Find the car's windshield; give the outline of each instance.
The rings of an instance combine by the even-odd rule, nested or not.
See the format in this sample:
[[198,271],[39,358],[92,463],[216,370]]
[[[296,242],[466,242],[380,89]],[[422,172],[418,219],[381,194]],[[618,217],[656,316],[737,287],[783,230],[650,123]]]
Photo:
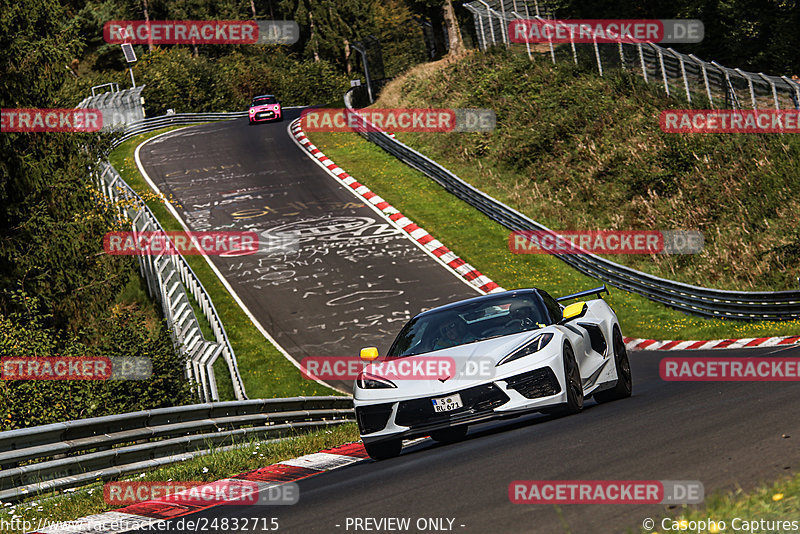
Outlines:
[[271,104],[277,104],[277,99],[273,96],[268,96],[266,97],[258,97],[253,99],[252,105],[257,106]]
[[394,342],[388,353],[389,357],[409,356],[479,341],[493,337],[508,335],[539,328],[549,323],[548,315],[536,295],[505,296],[483,300],[415,317],[403,329]]

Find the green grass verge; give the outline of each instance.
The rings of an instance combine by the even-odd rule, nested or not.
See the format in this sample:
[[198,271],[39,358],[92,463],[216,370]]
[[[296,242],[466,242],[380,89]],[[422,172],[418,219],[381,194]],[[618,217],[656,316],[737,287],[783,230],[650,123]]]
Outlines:
[[[507,289],[536,286],[547,290],[555,295],[562,295],[597,286],[599,282],[581,274],[551,255],[509,253],[507,244],[509,231],[467,204],[446,192],[443,188],[421,173],[409,167],[359,136],[351,133],[315,133],[307,133],[315,145],[360,182],[385,199],[480,271]],[[710,320],[690,316],[648,300],[640,296],[611,288],[611,294],[607,299],[617,313],[625,336],[661,339],[714,339],[790,335],[800,332],[800,321],[782,322],[749,322]]]
[[[233,476],[278,462],[358,440],[358,432],[355,423],[348,423],[329,428],[276,441],[251,441],[236,449],[225,451],[213,451],[209,454],[166,466],[126,480],[147,481],[213,481]],[[22,520],[30,521],[35,529],[41,520],[58,521],[69,521],[115,509],[103,501],[103,484],[99,482],[75,491],[68,490],[57,494],[46,494],[29,499],[13,506],[6,504],[0,511],[0,521],[8,525],[2,532],[10,534],[24,534]],[[7,529],[16,525],[20,528]],[[11,521],[17,517],[17,524]]]
[[[115,300],[115,305],[123,308],[128,307],[133,307],[139,311],[142,315],[149,331],[152,336],[156,334],[160,326],[162,318],[160,307],[157,302],[149,297],[145,280],[140,276],[138,276],[138,263],[136,263],[137,275],[132,276],[126,285],[117,296]],[[133,258],[131,262],[137,262]]]
[[[232,297],[202,256],[186,256],[187,261],[209,294],[221,319],[237,359],[239,368],[249,398],[270,398],[303,395],[329,395],[338,393],[317,383],[303,378],[297,368],[282,355],[259,331]],[[134,153],[137,146],[145,140],[175,128],[167,128],[131,139],[122,144],[111,153],[109,160],[126,182],[146,200],[147,204],[167,231],[182,230],[180,223],[172,216],[162,200],[153,193],[139,172],[134,159]],[[229,372],[221,357],[214,366],[221,400],[230,400],[234,398]],[[195,306],[195,313],[200,320],[205,336],[211,334],[205,318]]]
[[[681,510],[668,513],[659,518],[653,517],[655,523],[653,528],[634,531],[648,534],[669,532],[698,533],[742,532],[783,534],[798,531],[800,527],[800,473],[772,484],[764,484],[746,494],[740,490],[733,492],[715,494],[708,498],[705,507],[686,507]],[[779,522],[788,521],[789,524],[770,524],[774,521]],[[753,521],[757,526],[753,529]],[[759,525],[762,520],[766,522]]]

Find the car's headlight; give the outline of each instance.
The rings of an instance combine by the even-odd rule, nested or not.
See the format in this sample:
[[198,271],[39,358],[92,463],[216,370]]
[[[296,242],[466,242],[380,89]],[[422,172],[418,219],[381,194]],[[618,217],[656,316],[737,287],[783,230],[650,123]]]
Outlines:
[[251,114],[255,113],[255,110],[251,108],[249,111],[250,115]]
[[357,378],[357,384],[360,389],[379,389],[396,388],[397,386],[389,380],[366,372],[361,372]]
[[513,361],[525,356],[532,354],[541,350],[554,338],[552,333],[547,332],[539,335],[522,347],[504,358],[496,365],[498,366]]

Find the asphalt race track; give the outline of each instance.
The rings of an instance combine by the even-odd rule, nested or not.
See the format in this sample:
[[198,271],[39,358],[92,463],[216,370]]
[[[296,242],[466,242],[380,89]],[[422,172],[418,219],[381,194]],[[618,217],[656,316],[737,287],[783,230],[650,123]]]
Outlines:
[[[287,110],[285,122],[249,125],[246,119],[195,126],[159,137],[141,146],[140,160],[150,178],[167,197],[177,202],[180,215],[192,231],[254,231],[260,234],[260,249],[258,254],[231,257],[209,256],[259,322],[298,363],[307,356],[357,356],[362,347],[377,346],[383,355],[403,324],[423,309],[479,295],[478,291],[449,271],[327,173],[301,151],[286,131],[289,122],[299,115],[299,110]],[[337,388],[351,392],[352,382],[330,381]]]
[[[302,533],[367,532],[346,527],[348,518],[410,518],[412,527],[420,517],[453,519],[452,531],[467,533],[596,533],[638,531],[645,517],[678,516],[681,510],[660,505],[513,505],[508,498],[508,485],[515,480],[700,480],[708,495],[718,490],[749,489],[761,481],[772,481],[796,471],[800,465],[800,384],[787,382],[665,382],[659,378],[659,359],[668,356],[800,356],[800,347],[698,352],[631,352],[634,392],[632,398],[600,406],[590,400],[580,415],[558,418],[540,415],[476,425],[463,442],[441,446],[428,439],[405,448],[400,457],[380,462],[369,460],[299,481],[300,501],[294,506],[217,507],[184,518],[278,518],[279,532]],[[257,318],[293,356],[354,354],[362,345],[377,344],[383,351],[407,314],[476,293],[391,229],[368,208],[361,206],[297,148],[286,133],[286,123],[250,128],[244,120],[189,128],[144,145],[141,155],[146,170],[166,195],[173,194],[183,206],[183,215],[193,230],[235,228],[277,234],[284,228],[309,229],[309,240],[301,243],[297,259],[268,255],[213,259]],[[349,243],[328,248],[331,235]],[[233,532],[232,528],[207,528],[204,532]],[[449,532],[412,528],[406,532]],[[172,520],[171,532],[184,532]],[[258,528],[247,532],[275,532]]]
[[[219,518],[277,517],[281,532],[300,533],[357,532],[345,527],[347,518],[411,517],[412,525],[419,518],[451,518],[454,533],[570,533],[577,534],[620,533],[640,526],[646,517],[679,516],[679,507],[672,512],[663,505],[586,504],[546,505],[510,504],[507,487],[513,480],[700,480],[708,494],[718,490],[750,489],[760,481],[772,481],[796,471],[800,463],[800,402],[800,384],[756,382],[665,382],[659,378],[658,363],[667,353],[631,352],[634,392],[631,398],[600,406],[590,400],[581,414],[560,418],[539,415],[473,426],[464,442],[440,446],[429,439],[405,449],[399,458],[377,462],[369,460],[299,481],[300,499],[297,505],[248,507],[219,506],[185,518]],[[798,357],[800,348],[722,351],[727,355]],[[721,356],[721,351],[694,352],[696,356]],[[669,356],[684,356],[688,353],[670,352]]]

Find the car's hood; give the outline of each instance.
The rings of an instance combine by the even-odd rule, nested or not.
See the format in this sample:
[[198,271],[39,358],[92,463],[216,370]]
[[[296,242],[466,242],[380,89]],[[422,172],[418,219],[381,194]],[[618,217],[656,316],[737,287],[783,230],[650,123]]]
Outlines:
[[256,112],[266,111],[273,110],[278,110],[280,106],[280,104],[263,104],[265,105],[251,106],[250,105],[250,110]]
[[[372,363],[364,368],[364,372],[374,376],[387,378],[398,387],[394,388],[366,389],[355,388],[355,394],[357,399],[381,399],[429,396],[448,393],[488,382],[514,372],[515,365],[497,367],[496,365],[501,359],[541,333],[543,328],[511,335],[504,336],[421,354]],[[398,374],[398,363],[405,362],[406,370],[417,362],[419,368],[432,359],[442,366],[433,366],[434,376],[427,372],[431,368],[430,363],[425,371],[425,378],[417,379],[418,373]],[[438,373],[443,368],[448,369],[447,373]]]

